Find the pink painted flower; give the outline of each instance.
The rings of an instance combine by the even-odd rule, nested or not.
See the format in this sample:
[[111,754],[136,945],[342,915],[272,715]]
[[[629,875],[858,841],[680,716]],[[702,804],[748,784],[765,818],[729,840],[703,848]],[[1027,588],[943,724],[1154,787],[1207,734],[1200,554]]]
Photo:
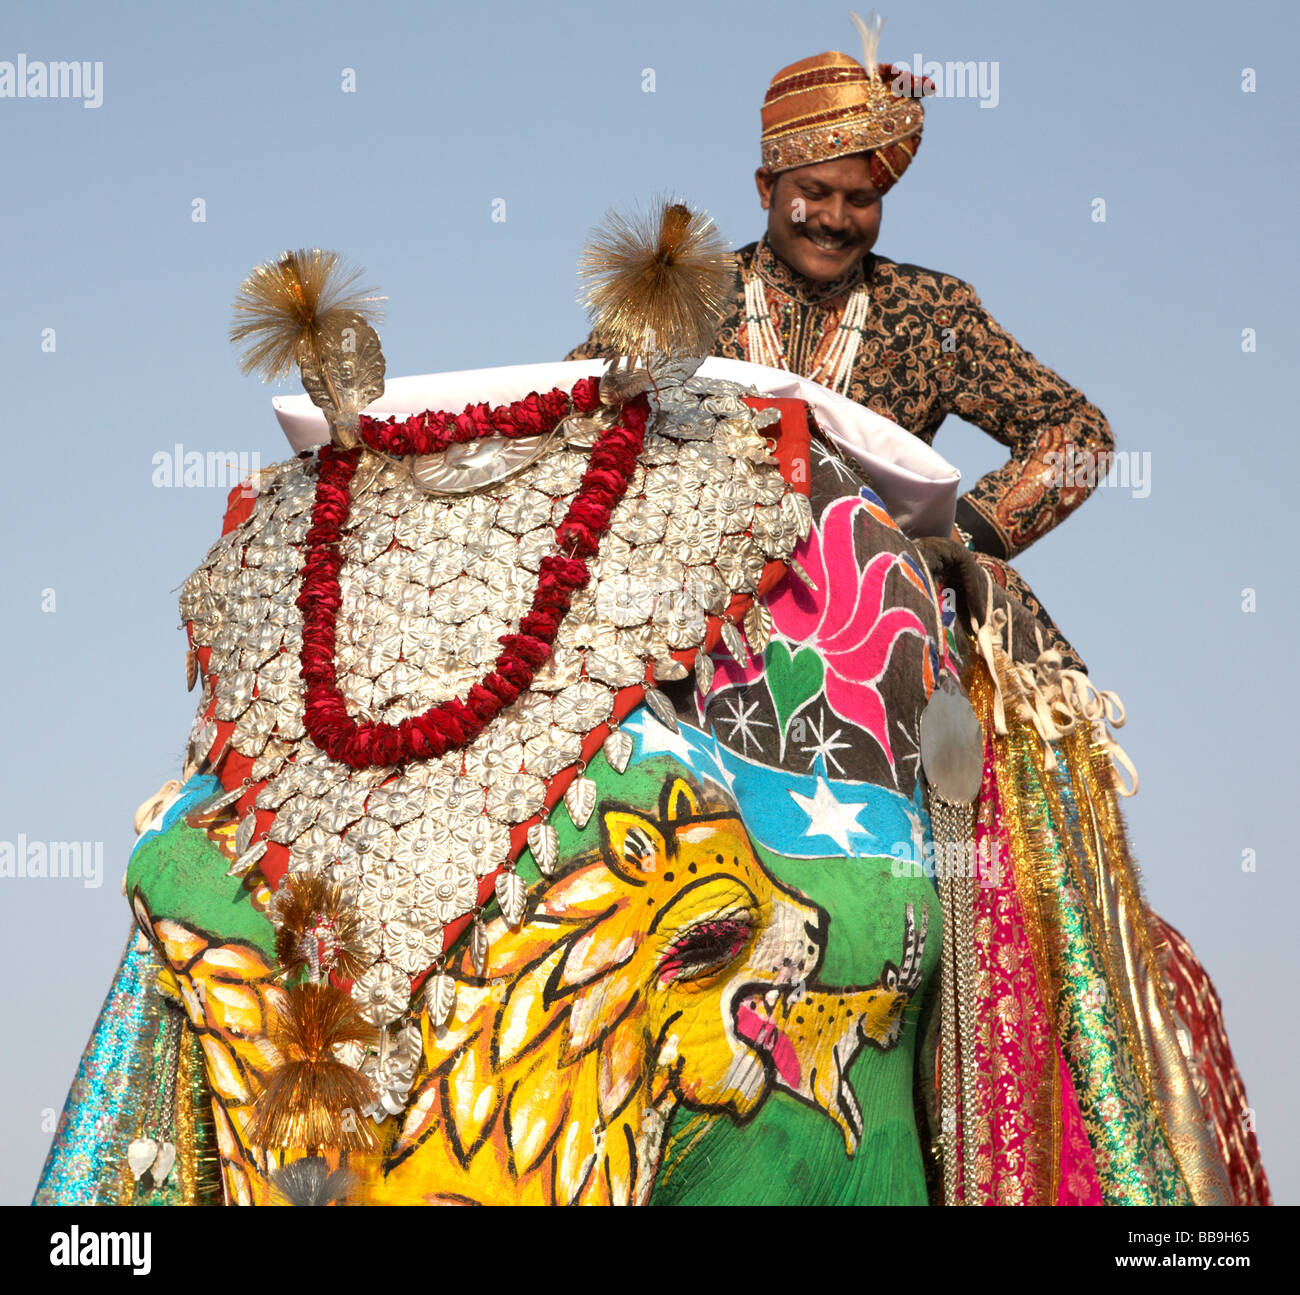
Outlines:
[[[931,636],[926,624],[912,611],[885,596],[889,574],[895,570],[928,599],[930,593],[904,554],[882,550],[860,567],[854,545],[855,520],[869,512],[869,501],[849,496],[832,503],[794,556],[817,586],[812,590],[792,573],[768,599],[776,633],[796,647],[814,647],[824,665],[824,694],[829,707],[841,718],[868,732],[883,750],[892,768],[895,763],[889,736],[886,705],[880,690],[896,644],[906,635],[915,635],[927,644]],[[741,664],[719,655],[713,691],[758,679],[764,672],[763,663],[751,657]],[[922,658],[925,694],[933,689],[935,674],[928,649]]]

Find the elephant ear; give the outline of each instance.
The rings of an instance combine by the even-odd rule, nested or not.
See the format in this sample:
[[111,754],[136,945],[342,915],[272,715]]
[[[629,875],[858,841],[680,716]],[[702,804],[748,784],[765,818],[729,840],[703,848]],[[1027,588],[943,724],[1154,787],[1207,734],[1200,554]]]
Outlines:
[[668,854],[664,836],[652,821],[635,812],[615,810],[606,813],[602,819],[602,841],[603,857],[610,870],[634,885],[643,885],[646,879],[657,872]]

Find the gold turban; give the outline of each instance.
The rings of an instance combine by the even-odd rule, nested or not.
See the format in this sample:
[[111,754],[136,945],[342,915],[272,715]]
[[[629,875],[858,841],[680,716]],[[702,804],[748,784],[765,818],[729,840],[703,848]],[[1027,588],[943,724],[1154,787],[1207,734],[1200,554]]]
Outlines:
[[775,173],[860,153],[869,153],[872,181],[882,194],[895,183],[909,165],[919,145],[925,114],[919,97],[929,89],[925,81],[914,82],[907,68],[871,62],[870,69],[845,53],[827,52],[800,61],[781,70],[772,80],[762,108],[762,159],[764,167]]

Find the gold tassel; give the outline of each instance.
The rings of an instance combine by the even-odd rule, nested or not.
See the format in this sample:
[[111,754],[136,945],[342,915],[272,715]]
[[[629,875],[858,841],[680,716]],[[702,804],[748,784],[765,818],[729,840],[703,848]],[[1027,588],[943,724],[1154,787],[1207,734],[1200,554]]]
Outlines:
[[353,287],[362,271],[347,267],[337,253],[316,249],[284,252],[278,260],[258,266],[243,282],[236,298],[229,338],[234,345],[246,344],[241,361],[242,373],[258,373],[266,382],[290,376],[294,363],[319,366],[325,354],[327,337],[339,328],[344,315],[358,316],[367,323],[373,323],[378,313],[374,304],[381,299]]
[[271,901],[270,915],[277,927],[276,952],[282,974],[292,978],[306,969],[314,981],[334,973],[344,980],[353,980],[364,970],[367,963],[360,939],[361,921],[357,910],[346,904],[340,887],[312,874],[294,874],[287,877]]
[[706,355],[711,348],[734,269],[726,244],[707,214],[695,213],[681,203],[660,200],[650,215],[627,218],[611,210],[590,237],[578,264],[585,302],[596,327],[622,355],[645,358],[653,354],[676,356]]
[[379,1146],[372,1124],[361,1114],[376,1098],[371,1080],[333,1056],[334,1047],[348,1043],[374,1044],[377,1031],[362,1019],[349,995],[330,984],[306,984],[281,992],[268,1027],[268,1037],[287,1060],[274,1071],[256,1102],[247,1133],[252,1143],[263,1148],[339,1148],[373,1151]]

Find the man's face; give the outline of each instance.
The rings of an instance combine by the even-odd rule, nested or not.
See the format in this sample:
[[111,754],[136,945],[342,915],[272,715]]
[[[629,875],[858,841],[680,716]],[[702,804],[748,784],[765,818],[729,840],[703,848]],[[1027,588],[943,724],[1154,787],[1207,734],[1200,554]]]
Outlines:
[[878,237],[881,217],[881,196],[872,183],[867,156],[860,154],[787,171],[775,176],[764,168],[758,170],[755,178],[763,208],[769,212],[767,238],[774,252],[793,269],[811,280],[830,281],[844,274],[871,249]]

